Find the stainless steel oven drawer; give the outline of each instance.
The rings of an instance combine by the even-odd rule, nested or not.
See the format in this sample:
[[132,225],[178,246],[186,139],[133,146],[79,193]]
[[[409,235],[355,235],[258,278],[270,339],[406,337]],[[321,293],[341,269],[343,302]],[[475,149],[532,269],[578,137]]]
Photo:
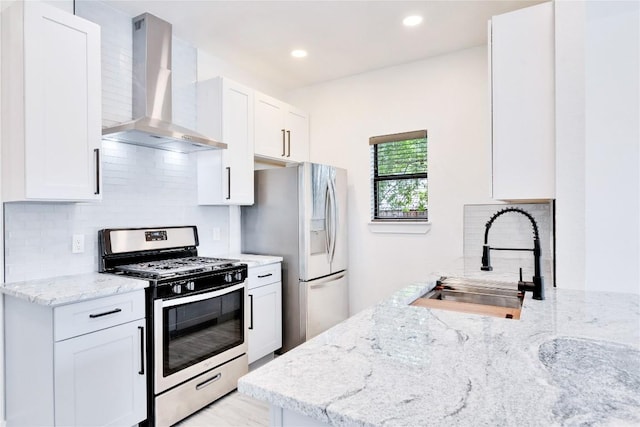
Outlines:
[[238,379],[248,372],[248,362],[247,355],[243,354],[242,356],[194,378],[160,395],[155,398],[155,425],[160,426],[169,426],[174,424],[198,410],[206,406],[236,388]]

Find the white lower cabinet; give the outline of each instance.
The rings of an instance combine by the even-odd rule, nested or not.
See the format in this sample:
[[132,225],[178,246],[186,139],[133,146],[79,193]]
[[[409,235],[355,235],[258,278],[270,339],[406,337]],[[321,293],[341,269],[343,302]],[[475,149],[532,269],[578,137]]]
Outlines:
[[90,425],[113,426],[128,425],[146,419],[146,387],[142,341],[145,324],[144,319],[55,343],[54,347],[55,369],[54,377],[55,387],[55,425]]
[[7,426],[45,425],[56,426],[130,426],[146,420],[146,374],[144,300],[144,291],[137,291],[52,308],[9,296],[5,296],[6,382],[6,412]]
[[282,347],[282,298],[281,263],[276,263],[263,266],[249,268],[249,276],[248,287],[250,318],[248,342],[248,360],[250,364]]

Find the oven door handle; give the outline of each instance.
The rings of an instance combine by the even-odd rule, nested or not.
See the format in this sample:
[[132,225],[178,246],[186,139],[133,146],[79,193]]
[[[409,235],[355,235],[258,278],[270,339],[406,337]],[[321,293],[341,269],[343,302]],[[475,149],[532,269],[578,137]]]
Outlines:
[[164,300],[162,300],[162,306],[163,308],[186,304],[200,301],[217,297],[239,290],[244,288],[245,285],[243,281],[242,283],[225,288],[220,290],[211,292],[207,292],[195,295],[180,297]]

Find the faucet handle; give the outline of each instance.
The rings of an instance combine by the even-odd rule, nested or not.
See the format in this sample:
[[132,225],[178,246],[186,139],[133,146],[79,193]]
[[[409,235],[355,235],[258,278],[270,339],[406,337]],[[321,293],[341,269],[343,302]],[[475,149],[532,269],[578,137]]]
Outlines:
[[519,270],[519,282],[523,282],[522,269],[522,267],[520,267]]

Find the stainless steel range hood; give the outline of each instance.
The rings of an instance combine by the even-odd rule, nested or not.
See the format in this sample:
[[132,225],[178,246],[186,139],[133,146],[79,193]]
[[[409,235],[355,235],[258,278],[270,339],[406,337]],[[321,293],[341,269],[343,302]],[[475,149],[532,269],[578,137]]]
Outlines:
[[193,131],[172,123],[172,106],[171,59],[172,25],[150,14],[146,13],[133,19],[133,112],[134,120],[103,129],[103,140],[108,140],[184,153],[198,151],[227,148],[227,144],[217,141]]

